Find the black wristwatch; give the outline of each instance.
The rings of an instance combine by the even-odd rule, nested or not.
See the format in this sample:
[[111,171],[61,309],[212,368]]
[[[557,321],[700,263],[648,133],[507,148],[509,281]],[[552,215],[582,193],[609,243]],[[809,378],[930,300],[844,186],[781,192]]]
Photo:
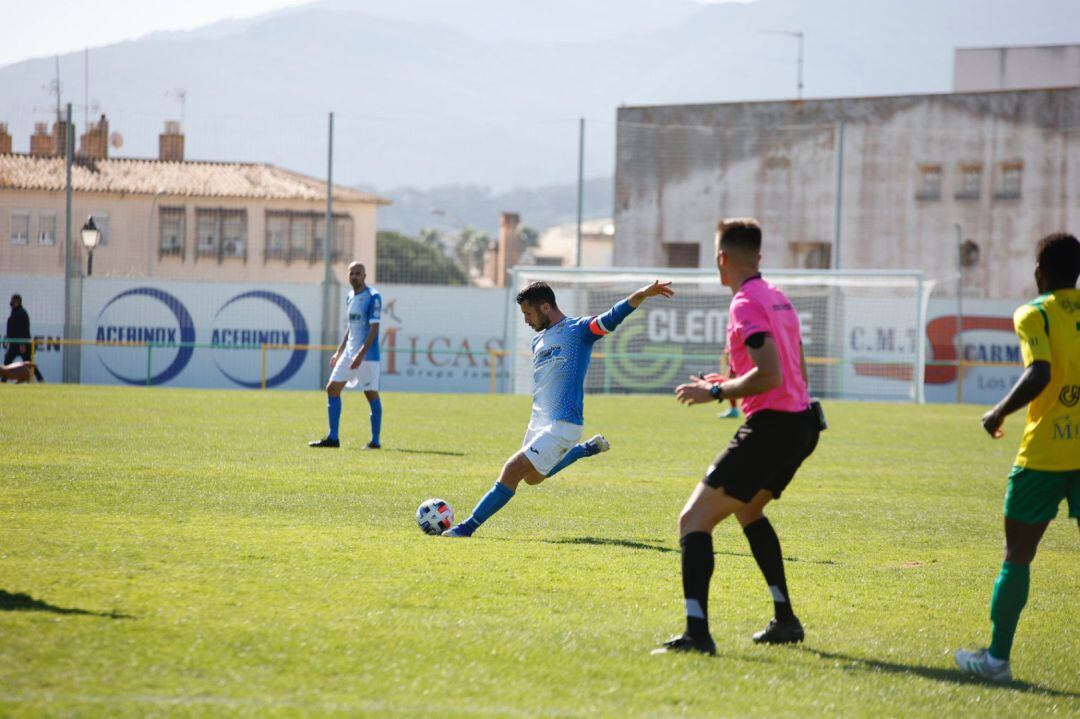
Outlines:
[[723,395],[722,386],[717,383],[711,385],[710,392],[712,398],[718,401],[722,401]]

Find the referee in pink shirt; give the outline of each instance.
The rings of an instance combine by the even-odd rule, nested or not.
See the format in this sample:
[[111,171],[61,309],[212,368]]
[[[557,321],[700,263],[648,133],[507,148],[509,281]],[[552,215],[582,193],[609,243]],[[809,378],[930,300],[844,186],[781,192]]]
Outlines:
[[779,539],[763,510],[770,501],[779,498],[804,460],[815,450],[824,421],[818,407],[810,407],[799,320],[793,307],[784,293],[763,279],[759,271],[762,230],[757,220],[739,218],[720,221],[716,237],[716,257],[722,284],[734,290],[726,333],[733,378],[717,382],[695,377],[675,389],[679,402],[690,405],[740,398],[746,418],[725,450],[718,455],[688,500],[679,518],[686,631],[657,648],[654,653],[695,651],[712,655],[716,651],[708,626],[708,593],[714,566],[712,529],[731,514],[739,520],[774,602],[775,615],[766,628],[754,635],[753,642],[774,644],[801,642],[805,631],[791,608]]

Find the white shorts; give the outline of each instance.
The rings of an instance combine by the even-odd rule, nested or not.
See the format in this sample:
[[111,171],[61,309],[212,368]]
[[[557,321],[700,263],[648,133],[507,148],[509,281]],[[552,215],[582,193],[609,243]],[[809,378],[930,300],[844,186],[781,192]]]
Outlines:
[[540,474],[547,476],[568,451],[579,442],[583,430],[583,426],[563,421],[556,421],[550,424],[541,424],[530,421],[521,449],[533,466]]
[[350,353],[346,351],[341,355],[333,370],[329,380],[336,382],[345,382],[347,388],[353,388],[359,385],[363,391],[379,391],[380,367],[379,361],[369,361],[365,359],[355,371],[349,367],[356,353]]

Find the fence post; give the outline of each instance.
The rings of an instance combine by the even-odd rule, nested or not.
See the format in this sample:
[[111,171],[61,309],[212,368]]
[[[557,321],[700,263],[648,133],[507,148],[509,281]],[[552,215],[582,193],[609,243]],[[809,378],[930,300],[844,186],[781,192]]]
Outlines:
[[261,389],[265,390],[267,387],[267,373],[266,369],[267,365],[267,344],[262,342],[261,347]]
[[147,373],[146,384],[148,387],[152,385],[152,351],[153,343],[148,341],[147,346]]
[[[322,284],[322,307],[321,340],[322,345],[335,344],[339,339],[335,336],[339,330],[338,314],[341,296],[339,285],[333,270],[333,182],[332,177],[333,155],[334,113],[330,112],[328,120],[328,143],[325,233],[323,246],[324,276]],[[326,385],[332,369],[323,360],[319,352],[321,385]]]

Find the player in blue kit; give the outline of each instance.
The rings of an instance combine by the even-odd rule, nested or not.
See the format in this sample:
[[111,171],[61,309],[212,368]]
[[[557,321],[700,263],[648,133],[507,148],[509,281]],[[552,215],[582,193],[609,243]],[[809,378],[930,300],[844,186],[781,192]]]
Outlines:
[[376,289],[365,284],[366,274],[364,265],[358,262],[349,264],[348,275],[352,289],[346,301],[348,320],[346,333],[336,352],[330,357],[330,366],[334,369],[327,384],[329,433],[320,440],[309,442],[309,447],[336,448],[340,446],[339,425],[342,407],[341,392],[346,385],[351,388],[360,385],[370,406],[371,439],[363,449],[379,449],[382,411],[379,389],[380,368],[379,325],[381,317],[382,297]]
[[670,282],[657,281],[629,295],[601,316],[569,318],[558,309],[553,290],[545,282],[534,282],[518,293],[516,300],[528,325],[538,333],[532,342],[534,373],[534,388],[532,414],[522,446],[505,464],[498,480],[476,506],[468,519],[442,533],[448,537],[469,537],[484,522],[509,502],[522,481],[532,485],[539,484],[579,459],[608,450],[611,446],[601,434],[578,444],[582,432],[584,383],[594,342],[611,332],[648,297],[674,295]]

